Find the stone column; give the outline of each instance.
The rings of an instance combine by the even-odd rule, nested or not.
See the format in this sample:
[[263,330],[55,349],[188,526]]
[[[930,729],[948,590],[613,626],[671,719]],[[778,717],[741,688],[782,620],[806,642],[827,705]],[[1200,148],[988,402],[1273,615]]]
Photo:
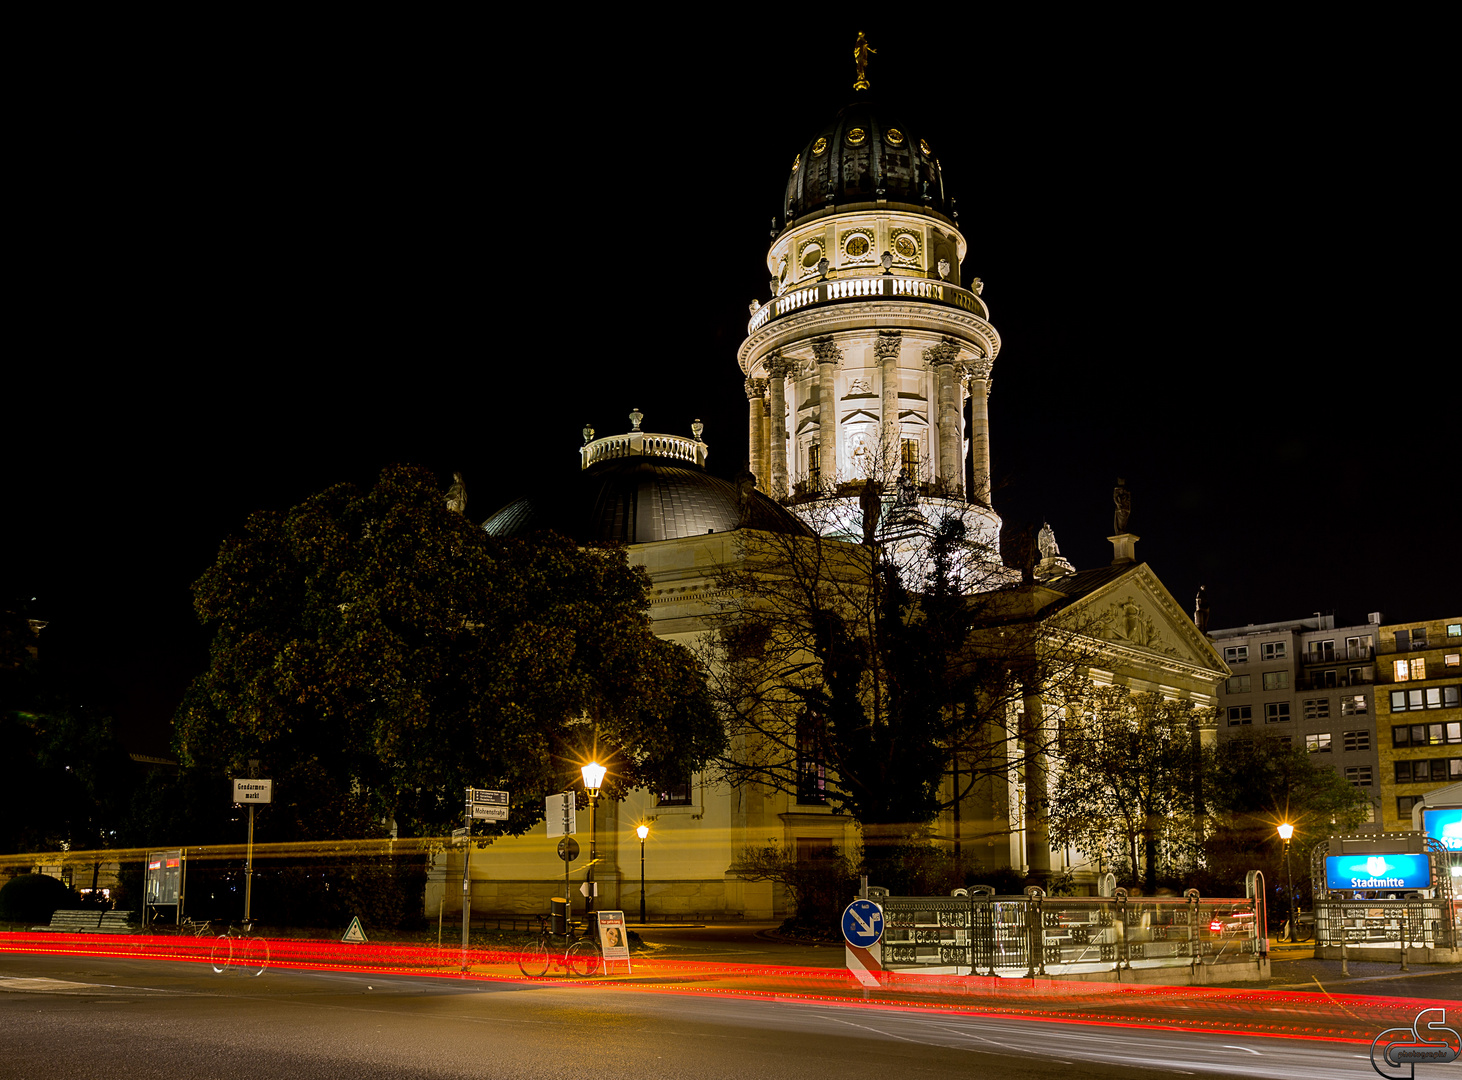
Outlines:
[[766,368],[770,380],[769,453],[771,480],[771,496],[776,499],[785,499],[788,493],[785,378],[794,368],[794,364],[779,354],[775,354],[766,360]]
[[961,497],[963,488],[963,470],[959,452],[962,441],[959,420],[959,399],[956,389],[955,365],[959,352],[959,344],[946,338],[940,344],[925,350],[925,358],[933,371],[936,385],[938,426],[938,451],[937,474],[941,490],[951,497]]
[[1045,716],[1044,704],[1040,694],[1027,692],[1023,699],[1022,737],[1026,783],[1024,817],[1025,821],[1026,863],[1030,873],[1044,886],[1051,873],[1049,826],[1047,812],[1047,803],[1049,799],[1048,774],[1050,733]]
[[764,425],[766,380],[747,378],[745,382],[745,390],[748,398],[749,424],[748,468],[756,478],[759,490],[766,491],[768,482],[766,462],[765,429]]
[[991,387],[991,360],[984,356],[978,356],[966,368],[968,376],[971,401],[971,427],[970,431],[973,481],[972,499],[990,506],[990,462],[988,416],[988,398]]
[[841,350],[831,336],[813,340],[812,345],[818,368],[819,384],[819,486],[823,491],[832,492],[838,475],[835,370],[842,358]]
[[[896,474],[899,462],[900,442],[899,401],[899,357],[902,344],[901,331],[890,331],[880,330],[875,341],[875,353],[880,371],[881,397],[882,456],[887,469]],[[886,483],[892,482],[893,476],[876,478]]]

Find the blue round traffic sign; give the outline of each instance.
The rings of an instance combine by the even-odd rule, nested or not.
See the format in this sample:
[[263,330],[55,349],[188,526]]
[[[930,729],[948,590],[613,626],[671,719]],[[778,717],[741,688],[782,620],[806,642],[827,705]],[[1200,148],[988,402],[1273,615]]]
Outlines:
[[860,899],[854,901],[845,909],[842,919],[842,930],[846,941],[851,945],[862,947],[872,946],[880,940],[884,929],[884,917],[881,907],[872,901]]

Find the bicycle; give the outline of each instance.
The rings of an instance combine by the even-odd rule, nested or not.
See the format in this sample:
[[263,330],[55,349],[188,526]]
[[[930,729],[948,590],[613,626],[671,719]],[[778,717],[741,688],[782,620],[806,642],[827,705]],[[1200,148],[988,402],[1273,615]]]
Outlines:
[[[537,930],[530,930],[520,942],[517,959],[521,972],[531,978],[543,977],[547,973],[551,964],[574,975],[584,977],[599,973],[603,964],[602,949],[588,935],[580,935],[571,925],[566,934],[557,935],[550,932],[548,916],[536,915],[539,924]],[[567,942],[559,955],[560,942]]]
[[147,928],[147,932],[162,935],[205,937],[211,933],[211,923],[207,921],[198,922],[186,916],[174,925],[161,922],[152,922]]
[[269,947],[266,939],[252,936],[253,922],[245,922],[237,930],[232,923],[215,941],[210,958],[211,964],[215,973],[223,974],[232,967],[237,967],[245,976],[258,977],[267,968],[269,961]]

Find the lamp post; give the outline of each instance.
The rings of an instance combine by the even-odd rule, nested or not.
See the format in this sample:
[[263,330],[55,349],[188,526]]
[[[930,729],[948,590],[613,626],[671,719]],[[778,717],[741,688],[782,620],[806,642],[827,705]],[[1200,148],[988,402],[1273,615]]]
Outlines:
[[646,923],[645,872],[645,842],[649,831],[648,826],[641,824],[635,829],[640,841],[641,884],[640,897],[640,914],[639,921],[642,926]]
[[1286,822],[1280,824],[1277,830],[1284,845],[1283,850],[1286,872],[1286,878],[1289,901],[1289,908],[1288,939],[1293,942],[1296,928],[1296,917],[1292,878],[1289,857],[1289,844],[1295,828],[1292,824]]
[[586,901],[585,914],[589,933],[593,936],[597,933],[594,923],[594,867],[596,860],[596,803],[606,771],[605,767],[595,762],[591,762],[581,767],[582,776],[590,807],[590,846],[586,877]]

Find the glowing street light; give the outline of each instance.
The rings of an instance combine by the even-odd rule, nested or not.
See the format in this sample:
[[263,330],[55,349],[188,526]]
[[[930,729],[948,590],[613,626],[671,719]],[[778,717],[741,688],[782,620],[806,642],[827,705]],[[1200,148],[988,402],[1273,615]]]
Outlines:
[[1296,922],[1295,903],[1289,857],[1289,849],[1290,841],[1294,831],[1294,826],[1287,821],[1277,826],[1278,833],[1284,844],[1283,852],[1286,870],[1287,887],[1289,896],[1289,909],[1288,940],[1293,941],[1295,936]]
[[592,938],[597,938],[597,928],[594,921],[594,867],[596,860],[596,804],[607,769],[596,762],[591,761],[580,768],[590,807],[590,846],[589,859],[586,874],[586,906],[585,911],[588,930]]
[[640,911],[639,923],[643,926],[646,922],[645,873],[645,842],[649,832],[648,825],[642,824],[635,829],[640,841],[641,870]]

